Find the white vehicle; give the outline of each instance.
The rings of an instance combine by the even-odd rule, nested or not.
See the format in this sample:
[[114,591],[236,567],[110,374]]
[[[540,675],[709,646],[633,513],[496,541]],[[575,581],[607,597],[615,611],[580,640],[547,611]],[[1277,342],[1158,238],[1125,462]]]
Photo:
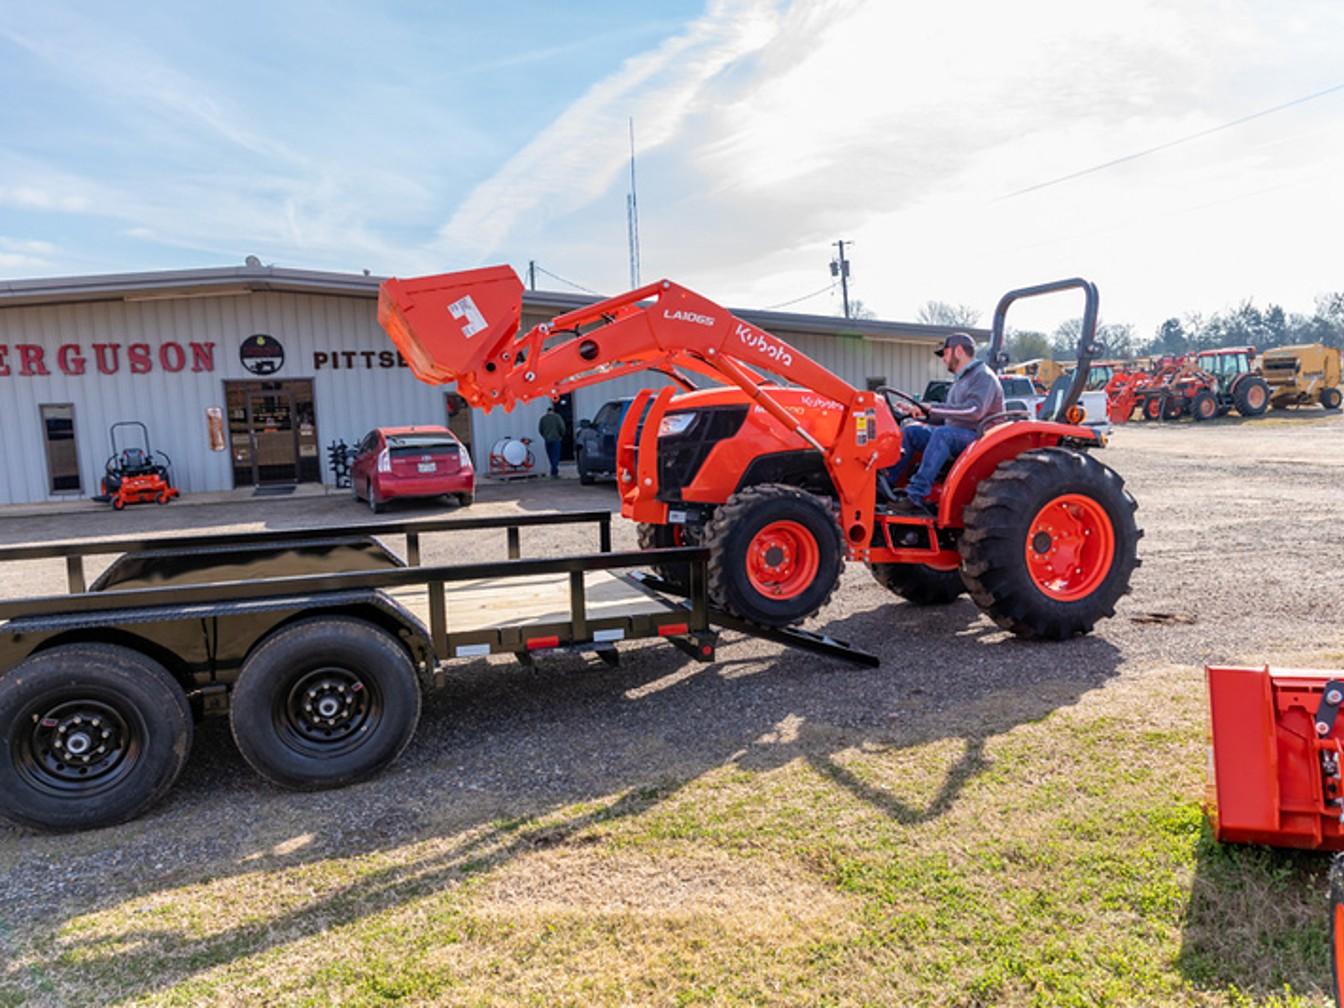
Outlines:
[[[1030,378],[1024,376],[1000,375],[999,380],[1004,393],[1004,412],[1023,412],[1030,418],[1046,420],[1054,409],[1047,405],[1055,390],[1049,396],[1041,394]],[[1078,403],[1084,410],[1084,424],[1098,428],[1102,433],[1109,434],[1113,430],[1108,415],[1106,394],[1103,390],[1081,392]],[[1055,381],[1061,396],[1072,379],[1069,374]]]

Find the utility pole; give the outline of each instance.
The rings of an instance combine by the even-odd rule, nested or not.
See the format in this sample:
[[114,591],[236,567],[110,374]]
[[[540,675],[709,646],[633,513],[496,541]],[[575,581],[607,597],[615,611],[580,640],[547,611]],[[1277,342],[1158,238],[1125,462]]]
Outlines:
[[[840,277],[841,282],[844,317],[848,319],[850,315],[850,308],[847,285],[849,274],[849,263],[845,257],[845,240],[840,240],[833,244],[838,248],[838,258],[831,261],[830,265],[831,275]],[[848,243],[852,246],[853,242]]]
[[630,163],[630,190],[627,196],[627,215],[630,279],[631,289],[639,288],[640,284],[640,263],[635,175],[635,154],[633,130],[633,117],[629,121]]
[[529,260],[528,269],[529,289],[535,292],[536,288],[535,271],[536,267],[535,260]]

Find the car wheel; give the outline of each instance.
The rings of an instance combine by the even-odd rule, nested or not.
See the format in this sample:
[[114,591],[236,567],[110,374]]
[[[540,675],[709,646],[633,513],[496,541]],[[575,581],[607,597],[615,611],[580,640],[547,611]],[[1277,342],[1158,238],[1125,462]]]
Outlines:
[[581,485],[592,485],[595,481],[593,476],[586,468],[583,450],[580,449],[576,454],[576,467],[579,481]]
[[382,514],[385,504],[379,500],[376,488],[370,479],[367,485],[367,500],[370,510],[375,514]]

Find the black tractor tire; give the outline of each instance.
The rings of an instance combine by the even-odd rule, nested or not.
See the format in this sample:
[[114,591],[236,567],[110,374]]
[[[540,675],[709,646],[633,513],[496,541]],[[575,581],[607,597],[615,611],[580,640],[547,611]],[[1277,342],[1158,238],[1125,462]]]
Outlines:
[[1329,922],[1331,972],[1331,991],[1337,1008],[1344,1008],[1344,853],[1338,853],[1333,856],[1328,875]]
[[1182,395],[1171,395],[1164,400],[1162,406],[1162,420],[1178,420],[1186,413],[1186,401]]
[[[822,499],[799,488],[783,484],[759,484],[734,493],[705,526],[704,543],[711,550],[707,583],[713,602],[741,618],[767,627],[783,627],[799,623],[814,615],[828,603],[838,583],[844,562],[841,531],[829,506]],[[781,577],[788,577],[797,560],[801,574],[815,561],[815,572],[799,586],[780,588],[780,595],[768,594],[752,583],[749,571],[749,552],[754,543],[760,552],[752,568],[774,564]],[[757,539],[767,530],[778,529],[787,522],[786,537],[797,533],[798,556],[792,559],[786,550]]]
[[897,594],[913,605],[924,606],[949,604],[967,591],[959,570],[940,571],[923,564],[878,563],[869,565],[875,579],[880,585]]
[[[695,545],[694,535],[690,533],[685,525],[639,523],[637,527],[637,543],[641,551],[664,548],[674,548]],[[652,569],[662,579],[682,591],[689,591],[689,574],[686,566],[677,564],[667,565],[654,564]]]
[[1236,410],[1242,417],[1257,417],[1262,415],[1268,410],[1271,392],[1267,383],[1261,377],[1249,376],[1238,382],[1233,390],[1233,399]]
[[1320,403],[1324,409],[1333,411],[1341,409],[1341,403],[1344,402],[1344,395],[1339,388],[1331,388],[1323,389],[1320,395]]
[[1216,396],[1210,391],[1206,389],[1197,393],[1191,402],[1190,411],[1196,422],[1202,422],[1215,418],[1218,414],[1218,408]]
[[1166,396],[1152,395],[1145,397],[1141,406],[1141,413],[1145,421],[1156,421],[1162,419],[1165,413]]
[[[975,496],[964,512],[965,529],[959,541],[963,577],[973,599],[999,626],[1023,638],[1062,639],[1089,632],[1098,620],[1114,615],[1116,601],[1129,591],[1130,575],[1138,565],[1137,542],[1142,535],[1133,518],[1137,505],[1118,474],[1086,453],[1060,448],[1033,450],[1003,463],[979,485]],[[1094,555],[1078,597],[1064,600],[1040,585],[1027,563],[1027,551],[1034,548],[1042,559],[1054,553],[1053,533],[1041,530],[1048,506],[1054,506],[1064,495],[1086,498],[1093,509],[1103,512],[1113,540],[1109,555]]]
[[245,660],[232,695],[230,722],[233,737],[246,762],[263,778],[285,788],[313,790],[343,786],[371,776],[394,761],[411,741],[420,715],[421,691],[409,653],[393,636],[375,625],[349,616],[316,616],[285,625],[268,636]]
[[128,821],[154,805],[169,791],[185,765],[194,735],[191,711],[184,691],[161,664],[129,647],[96,643],[75,643],[56,646],[27,658],[0,679],[0,816],[20,826],[53,831],[106,827]]
[[576,450],[576,468],[580,485],[592,485],[595,481],[595,477],[587,470],[582,449]]

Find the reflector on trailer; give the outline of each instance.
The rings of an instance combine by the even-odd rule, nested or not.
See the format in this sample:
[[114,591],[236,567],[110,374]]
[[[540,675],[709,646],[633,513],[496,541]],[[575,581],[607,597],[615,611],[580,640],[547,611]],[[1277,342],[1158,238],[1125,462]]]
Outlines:
[[1207,666],[1211,740],[1206,809],[1219,841],[1344,851],[1344,782],[1341,778],[1341,757],[1344,753],[1344,724],[1335,717],[1344,701],[1344,670],[1333,671],[1259,667]]

